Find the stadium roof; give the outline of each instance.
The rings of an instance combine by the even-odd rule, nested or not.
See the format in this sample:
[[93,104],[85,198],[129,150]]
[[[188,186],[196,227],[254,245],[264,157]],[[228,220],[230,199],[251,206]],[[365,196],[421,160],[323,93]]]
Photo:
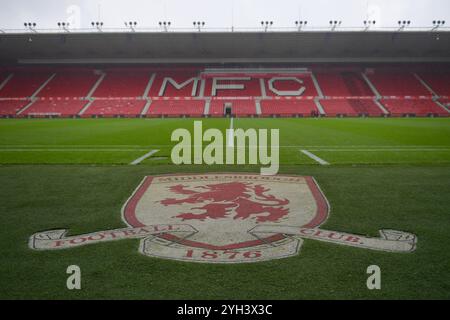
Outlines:
[[5,63],[17,62],[22,63],[228,63],[251,62],[255,63],[270,62],[274,63],[291,62],[450,62],[450,32],[424,31],[371,31],[367,32],[331,31],[309,31],[307,32],[106,32],[84,33],[40,33],[0,34],[0,62]]

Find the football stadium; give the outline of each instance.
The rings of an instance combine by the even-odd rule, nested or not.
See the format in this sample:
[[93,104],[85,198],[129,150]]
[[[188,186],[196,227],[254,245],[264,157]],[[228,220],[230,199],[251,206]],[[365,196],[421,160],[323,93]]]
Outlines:
[[[345,13],[322,12],[322,21],[311,21],[305,14],[296,19],[279,21],[267,12],[251,27],[212,27],[196,1],[192,11],[199,15],[186,17],[191,25],[181,26],[169,18],[146,21],[128,19],[115,26],[100,18],[83,18],[83,5],[41,26],[38,14],[17,16],[20,27],[0,26],[0,169],[1,228],[0,299],[8,299],[279,300],[328,299],[450,299],[450,30],[446,23],[450,7],[444,0],[418,24],[401,10],[390,12],[393,19],[383,18],[389,1],[373,1],[382,13],[358,17],[356,23],[346,24]],[[286,1],[308,7],[309,1]],[[235,12],[244,9],[233,3]]]

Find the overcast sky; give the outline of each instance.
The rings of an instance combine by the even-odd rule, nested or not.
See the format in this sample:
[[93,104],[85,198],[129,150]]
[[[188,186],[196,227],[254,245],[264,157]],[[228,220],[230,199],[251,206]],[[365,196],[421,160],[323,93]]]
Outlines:
[[410,19],[415,27],[430,26],[433,19],[442,19],[447,21],[447,27],[450,23],[450,0],[233,0],[96,0],[0,0],[0,29],[18,29],[23,28],[23,22],[36,22],[39,28],[56,28],[56,21],[70,21],[73,26],[86,28],[90,26],[90,22],[99,20],[104,22],[105,27],[124,27],[124,21],[134,20],[138,22],[140,27],[157,27],[158,21],[163,20],[171,21],[173,26],[183,28],[192,26],[192,21],[196,20],[205,21],[208,27],[214,28],[229,27],[233,24],[237,28],[259,27],[261,20],[274,20],[274,26],[281,27],[292,27],[295,20],[308,20],[308,25],[320,27],[327,26],[330,19],[342,20],[342,26],[354,27],[362,25],[362,20],[367,18],[377,20],[377,26],[390,27],[395,26],[397,20]]

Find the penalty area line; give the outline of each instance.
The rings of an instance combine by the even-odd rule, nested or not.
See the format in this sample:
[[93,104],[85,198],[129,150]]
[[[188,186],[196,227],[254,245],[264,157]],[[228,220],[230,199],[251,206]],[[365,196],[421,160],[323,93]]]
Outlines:
[[330,164],[326,161],[322,159],[310,152],[302,149],[301,152],[310,158],[314,160],[320,164],[323,165],[328,165]]
[[158,152],[160,150],[155,149],[150,151],[144,155],[136,159],[129,164],[131,165],[136,165],[138,164],[147,158]]

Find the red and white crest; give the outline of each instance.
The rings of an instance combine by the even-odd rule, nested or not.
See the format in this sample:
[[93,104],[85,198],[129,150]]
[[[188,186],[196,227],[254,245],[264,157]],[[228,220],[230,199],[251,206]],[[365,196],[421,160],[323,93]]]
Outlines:
[[[131,227],[165,224],[186,224],[198,231],[184,238],[170,233],[161,234],[146,243],[144,247],[146,253],[167,258],[213,262],[250,262],[255,260],[264,260],[296,254],[301,244],[301,240],[291,238],[279,233],[268,234],[261,238],[251,232],[254,227],[261,224],[274,225],[285,225],[312,228],[318,227],[328,216],[328,206],[326,200],[312,177],[290,176],[263,176],[255,174],[197,174],[193,175],[147,176],[123,208],[123,220]],[[171,250],[164,250],[163,245],[167,245]],[[185,252],[173,249],[182,248]],[[227,250],[230,254],[223,254]],[[265,250],[268,246],[271,250]],[[228,258],[234,254],[233,258]]]
[[144,179],[122,208],[122,216],[128,227],[119,229],[99,231],[81,235],[67,236],[67,229],[51,230],[35,233],[29,238],[29,248],[36,250],[50,250],[63,249],[109,241],[115,241],[123,239],[140,239],[139,252],[147,256],[178,260],[211,263],[238,263],[263,261],[288,257],[297,255],[305,238],[331,243],[368,249],[395,252],[410,252],[416,249],[417,237],[411,233],[387,229],[379,230],[380,237],[374,238],[318,228],[329,216],[329,204],[312,177],[292,176],[263,176],[255,174],[231,173],[229,174],[205,174],[149,176]]

